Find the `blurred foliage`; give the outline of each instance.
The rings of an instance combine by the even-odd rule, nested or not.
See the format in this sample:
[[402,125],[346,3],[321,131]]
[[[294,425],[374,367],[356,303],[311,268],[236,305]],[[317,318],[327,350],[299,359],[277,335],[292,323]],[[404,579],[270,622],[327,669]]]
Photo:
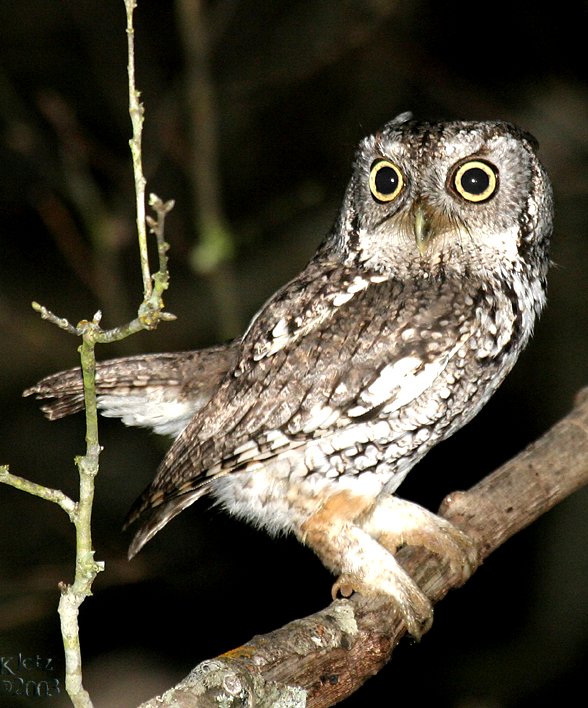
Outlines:
[[[575,391],[588,381],[588,74],[584,48],[588,22],[586,2],[531,4],[499,1],[478,8],[460,0],[369,0],[265,2],[261,0],[169,1],[140,0],[137,15],[137,79],[146,108],[144,157],[149,189],[177,204],[167,223],[172,280],[167,307],[179,320],[99,352],[103,358],[136,351],[196,348],[238,333],[266,298],[304,265],[331,224],[344,189],[356,141],[405,109],[423,118],[507,119],[519,124],[540,139],[543,159],[554,182],[557,206],[549,305],[533,343],[503,387],[476,420],[429,455],[401,488],[403,494],[435,509],[446,492],[470,485],[536,437],[569,408]],[[0,461],[17,473],[75,494],[73,455],[83,450],[83,419],[49,424],[20,392],[42,375],[77,363],[75,340],[43,322],[29,309],[32,298],[74,322],[102,308],[106,327],[131,318],[141,298],[128,141],[126,47],[123,0],[27,0],[26,4],[1,1],[0,35],[0,347],[2,412]],[[107,565],[80,617],[87,686],[99,706],[132,705],[163,689],[201,660],[321,606],[328,600],[331,580],[315,558],[291,539],[271,539],[202,504],[181,515],[133,563],[126,563],[126,537],[118,531],[126,509],[152,476],[167,443],[107,420],[102,427],[103,456],[95,510],[96,557]],[[440,605],[432,632],[417,646],[405,641],[392,663],[345,705],[384,705],[411,701],[464,708],[564,705],[581,687],[588,664],[588,575],[586,493],[580,493],[501,549],[467,585]],[[0,487],[0,656],[21,653],[54,657],[57,673],[63,671],[56,610],[58,580],[70,580],[74,535],[63,512],[43,502]],[[194,271],[206,224],[212,223],[225,240],[204,273]]]

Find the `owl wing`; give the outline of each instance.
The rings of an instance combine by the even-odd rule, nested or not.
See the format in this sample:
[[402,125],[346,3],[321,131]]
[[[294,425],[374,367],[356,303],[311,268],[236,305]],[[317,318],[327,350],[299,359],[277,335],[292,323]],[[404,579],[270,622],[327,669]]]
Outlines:
[[[299,276],[278,293],[262,308],[243,337],[240,358],[206,406],[200,410],[173,444],[153,481],[130,510],[127,525],[146,513],[149,517],[137,533],[128,553],[131,558],[168,521],[209,490],[213,478],[241,470],[361,420],[376,414],[384,404],[403,406],[424,392],[453,355],[461,335],[449,323],[457,323],[453,301],[430,288],[419,290],[418,284],[401,282],[338,264],[330,266],[314,262]],[[442,342],[433,334],[440,331]]]
[[[197,351],[148,354],[118,358],[96,363],[96,390],[99,408],[106,417],[120,417],[126,425],[152,427],[156,433],[178,435],[198,409],[204,406],[213,395],[227,371],[234,366],[237,358],[237,348],[234,342],[226,345]],[[80,368],[73,368],[44,378],[34,386],[24,391],[23,396],[34,395],[43,402],[41,408],[50,421],[84,410],[83,382]]]

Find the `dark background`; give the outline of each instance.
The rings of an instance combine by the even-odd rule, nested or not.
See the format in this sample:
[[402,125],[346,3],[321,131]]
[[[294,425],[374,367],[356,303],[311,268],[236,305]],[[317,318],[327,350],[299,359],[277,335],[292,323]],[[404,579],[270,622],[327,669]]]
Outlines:
[[[214,98],[210,120],[218,139],[218,154],[191,102],[202,98],[205,80],[190,81],[189,42],[196,34],[179,31],[181,2],[141,0],[136,14],[138,82],[146,108],[144,158],[149,190],[178,203],[168,221],[172,282],[166,304],[179,320],[99,351],[100,359],[127,353],[201,347],[239,333],[266,298],[305,264],[334,219],[347,179],[356,142],[407,108],[421,118],[508,119],[519,124],[540,139],[542,156],[554,183],[557,213],[549,304],[532,344],[504,385],[475,421],[427,456],[401,488],[401,494],[435,509],[448,491],[468,487],[525,446],[570,409],[575,392],[587,382],[588,338],[588,80],[585,44],[588,27],[587,3],[484,3],[379,0],[330,2],[236,0],[202,3],[210,85]],[[21,391],[43,375],[77,364],[77,340],[43,321],[29,307],[33,298],[74,323],[102,308],[106,327],[131,319],[142,296],[133,222],[133,187],[128,146],[125,16],[123,0],[28,0],[19,4],[0,0],[0,262],[0,459],[15,473],[77,496],[74,455],[84,452],[83,417],[49,424]],[[80,614],[85,683],[98,708],[134,705],[173,684],[195,664],[326,604],[332,580],[311,553],[291,539],[271,539],[201,502],[175,520],[131,564],[126,561],[127,536],[118,531],[127,509],[151,478],[168,444],[165,440],[106,419],[101,428],[102,456],[94,512],[95,557],[107,562]],[[451,593],[437,609],[433,629],[418,645],[405,639],[389,665],[344,704],[350,706],[424,704],[461,708],[502,708],[565,705],[583,689],[588,662],[588,541],[585,491],[575,495],[497,551],[463,589]],[[0,485],[0,655],[51,656],[57,669],[36,678],[62,677],[63,663],[57,616],[57,582],[72,579],[74,532],[58,507]],[[194,249],[207,217],[230,228],[233,258],[204,273]],[[0,705],[29,705],[31,700],[0,696]],[[67,703],[45,697],[42,705],[61,706]],[[195,167],[207,176],[199,187]]]

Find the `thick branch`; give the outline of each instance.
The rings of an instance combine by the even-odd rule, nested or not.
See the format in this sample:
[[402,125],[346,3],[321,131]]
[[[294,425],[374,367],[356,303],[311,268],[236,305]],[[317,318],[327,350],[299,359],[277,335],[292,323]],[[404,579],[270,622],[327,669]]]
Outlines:
[[[333,705],[351,694],[387,663],[406,629],[389,605],[355,595],[348,600],[336,600],[323,610],[267,634],[254,637],[244,645],[214,659],[203,662],[176,686],[160,697],[143,704],[142,708],[169,706],[207,706],[222,698],[223,705],[306,706],[316,708]],[[481,562],[505,541],[588,482],[588,391],[587,387],[578,395],[574,409],[533,444],[468,491],[451,494],[443,502],[440,513],[469,535],[478,546]],[[434,604],[460,582],[451,576],[435,556],[420,548],[405,547],[396,556]]]

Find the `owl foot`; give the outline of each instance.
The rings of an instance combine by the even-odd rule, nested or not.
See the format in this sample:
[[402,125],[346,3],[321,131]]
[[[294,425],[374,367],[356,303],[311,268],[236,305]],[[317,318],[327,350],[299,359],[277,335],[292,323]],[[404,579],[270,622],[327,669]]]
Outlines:
[[429,600],[410,577],[397,563],[392,571],[393,566],[378,569],[371,577],[367,578],[359,573],[344,573],[337,579],[332,588],[333,600],[339,594],[343,597],[348,597],[355,592],[368,597],[387,595],[396,610],[400,613],[410,635],[418,640],[431,628],[433,617],[433,609]]
[[393,554],[403,545],[422,546],[446,561],[452,574],[462,584],[468,579],[479,564],[478,551],[473,541],[464,533],[448,521],[414,503],[406,501],[390,495],[379,497],[377,504],[361,523],[361,528]]
[[346,597],[355,591],[367,596],[385,596],[401,615],[410,634],[417,639],[430,627],[432,620],[432,607],[430,601],[398,563],[392,554],[382,544],[363,529],[359,521],[372,511],[373,498],[356,496],[344,490],[333,495],[323,503],[319,511],[307,518],[299,530],[299,538],[315,551],[326,566],[339,576],[333,588],[334,597],[339,592]]

